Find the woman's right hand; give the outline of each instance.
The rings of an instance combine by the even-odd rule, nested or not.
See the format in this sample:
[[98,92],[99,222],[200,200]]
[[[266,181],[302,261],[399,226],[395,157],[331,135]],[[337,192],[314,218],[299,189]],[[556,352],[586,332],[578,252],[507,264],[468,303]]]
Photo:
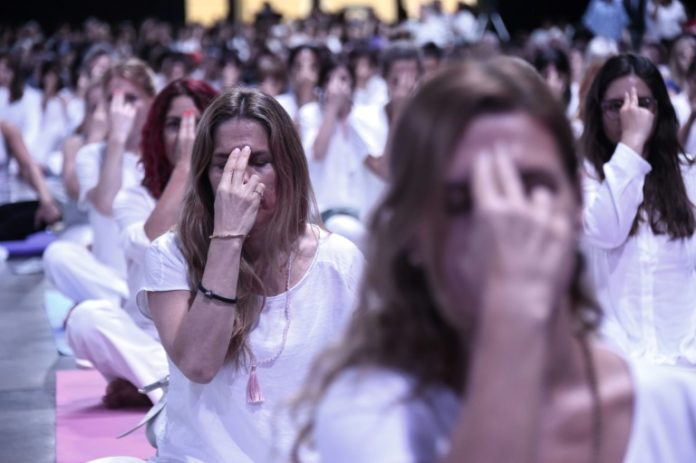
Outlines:
[[133,127],[136,116],[137,110],[136,106],[126,102],[124,92],[116,92],[113,97],[110,107],[109,122],[109,137],[124,144],[128,138]]
[[[562,294],[567,290],[573,267],[574,237],[568,213],[560,208],[552,192],[546,188],[536,187],[527,197],[518,172],[508,153],[497,147],[493,154],[485,153],[479,156],[474,163],[472,184],[473,208],[472,228],[467,249],[471,255],[466,257],[470,281],[478,281],[482,304],[486,305],[492,295],[495,300],[487,310],[503,311],[512,308],[525,311],[525,315],[540,321],[548,321]],[[505,299],[511,304],[503,304]]]
[[222,234],[247,235],[255,223],[265,186],[255,174],[247,177],[246,171],[251,151],[250,147],[246,146],[241,149],[235,148],[229,156],[216,191],[214,207],[214,234]]
[[176,154],[177,165],[181,164],[188,166],[190,163],[195,138],[196,114],[194,110],[188,110],[183,114],[179,128],[176,144]]
[[651,136],[655,115],[649,109],[640,107],[636,88],[632,87],[630,91],[625,94],[624,102],[620,112],[621,127],[622,131],[620,141],[645,158],[644,148],[647,141]]

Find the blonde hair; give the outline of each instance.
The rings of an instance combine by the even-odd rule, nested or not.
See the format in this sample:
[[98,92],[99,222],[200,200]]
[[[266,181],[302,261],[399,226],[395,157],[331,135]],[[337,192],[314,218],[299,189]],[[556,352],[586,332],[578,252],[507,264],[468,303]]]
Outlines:
[[155,86],[155,76],[153,71],[146,63],[139,59],[135,58],[131,58],[118,63],[108,69],[104,74],[101,79],[105,94],[109,93],[108,92],[107,86],[113,77],[120,77],[136,84],[144,91],[147,96],[154,98],[157,93]]
[[192,153],[190,181],[178,227],[178,243],[188,266],[187,276],[193,299],[205,268],[213,225],[215,193],[209,181],[208,172],[213,156],[216,129],[223,123],[232,119],[246,119],[259,123],[266,132],[277,178],[276,190],[278,199],[273,215],[263,231],[261,239],[265,246],[261,254],[252,256],[243,246],[237,292],[238,303],[235,312],[234,326],[227,357],[231,361],[238,362],[244,352],[248,353],[247,336],[257,320],[264,302],[264,286],[260,276],[273,262],[275,257],[290,250],[304,232],[308,223],[316,218],[316,207],[310,183],[307,162],[299,137],[289,116],[274,98],[253,89],[238,88],[221,95],[213,101],[203,114],[199,123]]

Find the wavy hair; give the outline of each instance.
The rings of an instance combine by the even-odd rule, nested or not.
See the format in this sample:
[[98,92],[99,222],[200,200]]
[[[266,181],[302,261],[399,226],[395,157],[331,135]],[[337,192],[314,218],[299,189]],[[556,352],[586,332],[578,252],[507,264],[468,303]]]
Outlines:
[[[446,196],[444,181],[457,145],[469,125],[480,116],[488,114],[519,112],[529,115],[541,124],[553,137],[566,174],[574,188],[577,201],[581,203],[580,177],[572,133],[562,107],[532,66],[516,58],[501,58],[485,62],[470,61],[439,71],[418,90],[398,119],[389,141],[391,185],[370,222],[367,266],[363,281],[359,309],[341,343],[320,357],[312,369],[312,376],[297,407],[297,411],[306,406],[310,418],[301,429],[294,451],[294,459],[298,461],[301,448],[311,438],[316,407],[332,382],[347,368],[373,366],[399,371],[413,378],[415,382],[414,394],[420,394],[430,386],[444,386],[457,393],[463,390],[468,374],[468,354],[461,349],[470,347],[474,330],[472,318],[463,334],[449,323],[441,307],[441,276],[442,234],[436,225],[437,215],[446,213],[439,205],[444,203]],[[571,316],[580,337],[597,329],[601,311],[581,282],[582,258],[577,252],[575,273],[570,288]],[[413,244],[422,243],[423,263],[414,263],[411,257]]]
[[244,354],[249,354],[247,343],[249,333],[257,321],[264,302],[265,289],[260,277],[271,265],[276,257],[289,252],[305,230],[308,223],[317,220],[315,201],[311,187],[306,157],[297,132],[289,116],[274,98],[254,89],[236,88],[222,94],[214,100],[203,114],[199,123],[193,149],[189,188],[185,198],[178,228],[178,243],[188,266],[187,277],[193,299],[204,271],[213,228],[215,194],[210,183],[208,173],[212,161],[216,133],[221,124],[234,119],[251,120],[261,125],[266,132],[277,178],[277,202],[274,213],[258,239],[266,245],[259,255],[251,255],[245,243],[243,249],[237,291],[238,302],[236,307],[234,325],[227,356],[228,361],[239,362]]
[[638,210],[629,235],[633,236],[638,232],[639,222],[646,220],[655,234],[668,234],[673,240],[692,236],[696,228],[693,206],[688,197],[681,171],[681,164],[693,164],[684,154],[678,138],[679,124],[662,76],[656,66],[646,58],[632,54],[624,54],[611,58],[602,66],[589,89],[584,106],[584,130],[581,142],[583,154],[601,181],[605,179],[603,165],[610,160],[616,148],[615,144],[608,139],[604,131],[601,103],[608,87],[617,79],[631,75],[637,76],[649,87],[657,103],[654,131],[646,143],[647,155],[646,160],[652,165],[652,170],[646,177],[643,189],[644,199]]
[[187,96],[193,101],[197,109],[202,113],[217,95],[217,91],[204,81],[188,79],[179,79],[168,84],[156,97],[151,105],[142,133],[141,144],[141,161],[144,168],[144,176],[142,184],[155,199],[159,199],[170,177],[174,167],[166,156],[164,142],[164,127],[166,118],[171,102],[179,96]]

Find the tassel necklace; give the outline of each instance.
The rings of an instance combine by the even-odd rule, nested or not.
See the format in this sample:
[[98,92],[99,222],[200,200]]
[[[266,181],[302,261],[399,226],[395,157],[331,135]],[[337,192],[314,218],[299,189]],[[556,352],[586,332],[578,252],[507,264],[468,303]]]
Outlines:
[[249,376],[247,384],[247,403],[257,405],[263,403],[264,399],[256,373],[257,368],[270,366],[278,359],[284,350],[290,325],[289,302],[289,293],[290,279],[292,264],[292,251],[288,259],[287,276],[285,288],[285,303],[284,310],[285,326],[283,331],[281,344],[279,350],[272,357],[258,361],[253,351],[250,351],[250,359]]

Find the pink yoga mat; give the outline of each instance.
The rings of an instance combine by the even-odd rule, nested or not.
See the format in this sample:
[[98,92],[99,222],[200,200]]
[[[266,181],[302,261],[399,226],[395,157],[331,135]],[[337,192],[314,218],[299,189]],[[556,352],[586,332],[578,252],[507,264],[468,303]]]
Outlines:
[[137,424],[148,409],[124,410],[108,410],[100,404],[106,385],[104,378],[95,370],[62,370],[56,372],[56,463],[80,463],[105,456],[129,456],[146,459],[156,452],[147,441],[143,428],[124,438],[116,439],[117,436]]

